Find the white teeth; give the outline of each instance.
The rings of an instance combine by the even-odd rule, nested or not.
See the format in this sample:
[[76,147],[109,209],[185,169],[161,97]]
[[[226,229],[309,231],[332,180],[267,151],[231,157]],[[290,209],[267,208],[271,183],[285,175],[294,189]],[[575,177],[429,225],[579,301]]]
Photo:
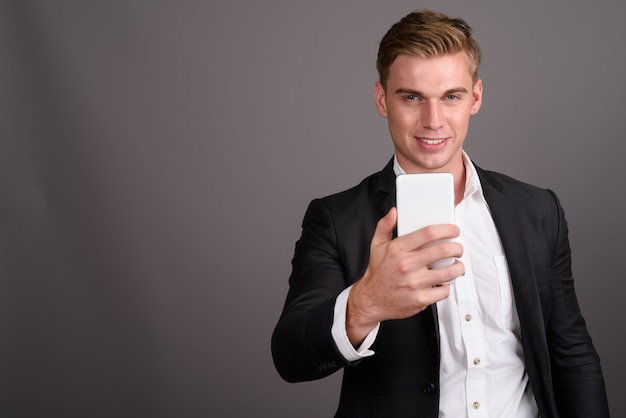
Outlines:
[[444,139],[432,139],[418,138],[420,141],[430,145],[436,145],[441,143],[444,142]]

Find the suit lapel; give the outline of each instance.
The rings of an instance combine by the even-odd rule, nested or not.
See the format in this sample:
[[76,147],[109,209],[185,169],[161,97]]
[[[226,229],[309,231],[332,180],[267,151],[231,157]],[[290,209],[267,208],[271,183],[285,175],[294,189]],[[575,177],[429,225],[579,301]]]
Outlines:
[[488,204],[505,252],[510,272],[512,285],[517,305],[518,312],[523,325],[527,323],[533,329],[541,329],[543,320],[540,314],[540,302],[531,261],[527,248],[527,241],[521,223],[518,212],[519,203],[512,197],[507,195],[502,185],[498,183],[486,172],[477,168],[483,189],[484,196]]
[[396,189],[395,182],[396,176],[393,167],[393,157],[381,172],[378,181],[377,190],[381,195],[381,208],[383,216],[388,213],[391,208],[395,206],[396,202]]
[[508,190],[487,172],[477,167],[485,198],[488,204],[505,252],[510,273],[512,286],[515,297],[517,311],[520,321],[525,360],[529,374],[540,371],[548,360],[546,356],[547,350],[547,344],[545,332],[540,332],[544,327],[541,304],[533,267],[527,246],[533,244],[529,240],[522,226],[519,209],[525,203],[517,201]]

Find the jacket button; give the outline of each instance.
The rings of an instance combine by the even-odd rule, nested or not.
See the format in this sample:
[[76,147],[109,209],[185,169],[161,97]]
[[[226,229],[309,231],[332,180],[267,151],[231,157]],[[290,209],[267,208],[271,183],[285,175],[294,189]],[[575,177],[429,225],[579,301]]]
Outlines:
[[331,361],[322,363],[318,366],[318,370],[321,371],[328,371],[330,370],[338,367],[338,364],[334,361]]
[[424,386],[423,390],[425,394],[430,395],[434,393],[435,393],[436,387],[433,383],[429,383]]

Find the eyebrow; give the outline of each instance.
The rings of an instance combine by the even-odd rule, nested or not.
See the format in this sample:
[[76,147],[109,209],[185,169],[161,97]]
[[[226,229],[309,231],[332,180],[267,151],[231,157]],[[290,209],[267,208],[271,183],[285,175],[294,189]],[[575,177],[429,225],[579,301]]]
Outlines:
[[[406,94],[415,95],[420,97],[424,97],[425,96],[422,92],[415,90],[404,88],[400,88],[395,91],[395,94]],[[457,87],[448,90],[444,92],[445,93],[441,96],[445,96],[456,93],[468,93],[467,89],[463,87]]]

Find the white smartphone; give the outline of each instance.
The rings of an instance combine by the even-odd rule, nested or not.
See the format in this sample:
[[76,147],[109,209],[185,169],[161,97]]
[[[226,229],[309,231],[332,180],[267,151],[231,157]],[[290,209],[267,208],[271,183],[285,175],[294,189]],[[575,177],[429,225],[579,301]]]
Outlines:
[[[418,174],[402,174],[397,176],[396,181],[397,230],[399,236],[403,235],[429,225],[440,224],[454,224],[454,182],[452,173],[422,173]],[[453,264],[455,260],[451,257],[439,260],[431,264],[429,268],[441,268]],[[432,245],[441,241],[434,241]]]

